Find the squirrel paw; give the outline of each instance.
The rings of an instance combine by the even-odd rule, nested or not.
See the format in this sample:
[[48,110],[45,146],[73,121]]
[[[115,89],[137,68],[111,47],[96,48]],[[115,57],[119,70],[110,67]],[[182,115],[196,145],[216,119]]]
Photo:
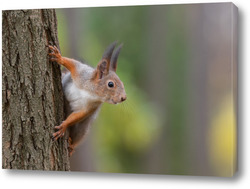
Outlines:
[[55,141],[59,138],[64,136],[66,129],[66,127],[61,124],[60,126],[55,126],[55,129],[59,130],[58,131],[54,133],[53,134],[53,140]]
[[60,63],[61,57],[61,55],[57,47],[55,46],[50,46],[49,44],[49,48],[51,51],[51,53],[49,53],[50,59],[52,61],[54,61]]

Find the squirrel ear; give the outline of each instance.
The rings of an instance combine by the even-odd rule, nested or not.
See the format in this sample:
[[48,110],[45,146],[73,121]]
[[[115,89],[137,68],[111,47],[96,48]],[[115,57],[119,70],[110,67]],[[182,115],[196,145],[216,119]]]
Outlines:
[[[96,73],[94,78],[96,78],[101,79],[103,76],[108,74],[111,62],[112,62],[112,59],[116,60],[117,63],[117,59],[121,46],[121,44],[115,52],[113,55],[113,53],[115,47],[117,43],[117,41],[116,41],[114,42],[107,47],[104,53],[100,62],[98,63],[97,68],[95,73]],[[113,58],[113,56],[115,54],[115,56],[114,57],[117,57],[115,58]],[[112,70],[114,70],[113,67]],[[118,50],[118,54],[117,52]]]
[[96,70],[97,76],[95,76],[99,79],[100,79],[105,75],[108,73],[107,68],[108,64],[106,60],[101,60],[101,62],[97,65],[97,69]]
[[117,66],[117,62],[120,51],[123,45],[122,43],[115,51],[112,55],[111,60],[111,64],[110,62],[111,66],[111,69],[116,72]]
[[110,65],[110,60],[114,49],[117,43],[117,41],[114,42],[107,47],[102,57],[102,61],[105,61],[106,59],[107,63],[107,73],[108,73]]

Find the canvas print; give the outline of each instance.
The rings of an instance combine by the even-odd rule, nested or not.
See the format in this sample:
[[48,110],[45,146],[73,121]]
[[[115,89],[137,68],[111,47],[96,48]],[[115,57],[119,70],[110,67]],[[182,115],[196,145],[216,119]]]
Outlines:
[[2,169],[8,169],[121,173],[212,176],[231,177],[237,170],[237,27],[238,9],[233,3],[207,3],[197,4],[104,7],[51,9],[2,10]]

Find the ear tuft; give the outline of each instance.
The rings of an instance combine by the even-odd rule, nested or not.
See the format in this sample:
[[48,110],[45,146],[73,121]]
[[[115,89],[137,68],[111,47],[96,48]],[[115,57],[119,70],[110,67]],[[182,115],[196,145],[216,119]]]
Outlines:
[[117,41],[114,42],[108,46],[103,54],[102,59],[105,59],[109,62],[112,55],[114,49],[117,43]]
[[111,66],[111,69],[114,71],[116,71],[117,67],[117,62],[120,51],[123,45],[122,43],[114,52],[112,55],[111,60],[111,64],[110,62]]
[[114,42],[107,47],[102,57],[102,60],[100,61],[105,61],[103,60],[107,61],[106,70],[107,70],[106,73],[107,73],[109,72],[110,62],[111,57],[114,49],[117,43],[117,41]]

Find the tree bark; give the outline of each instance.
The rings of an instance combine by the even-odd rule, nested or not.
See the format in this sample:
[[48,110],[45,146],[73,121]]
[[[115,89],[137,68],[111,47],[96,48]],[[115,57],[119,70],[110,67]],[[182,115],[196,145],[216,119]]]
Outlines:
[[59,124],[63,121],[64,115],[62,86],[61,85],[61,74],[60,67],[55,63],[49,62],[48,51],[48,44],[59,46],[57,35],[57,23],[55,10],[24,10],[2,11],[2,60],[3,64],[2,71],[2,111],[3,115],[2,120],[3,129],[2,144],[2,165],[4,169],[18,169],[41,170],[69,170],[68,144],[66,138],[59,139],[57,142],[53,142],[51,137],[54,130],[54,126]]

